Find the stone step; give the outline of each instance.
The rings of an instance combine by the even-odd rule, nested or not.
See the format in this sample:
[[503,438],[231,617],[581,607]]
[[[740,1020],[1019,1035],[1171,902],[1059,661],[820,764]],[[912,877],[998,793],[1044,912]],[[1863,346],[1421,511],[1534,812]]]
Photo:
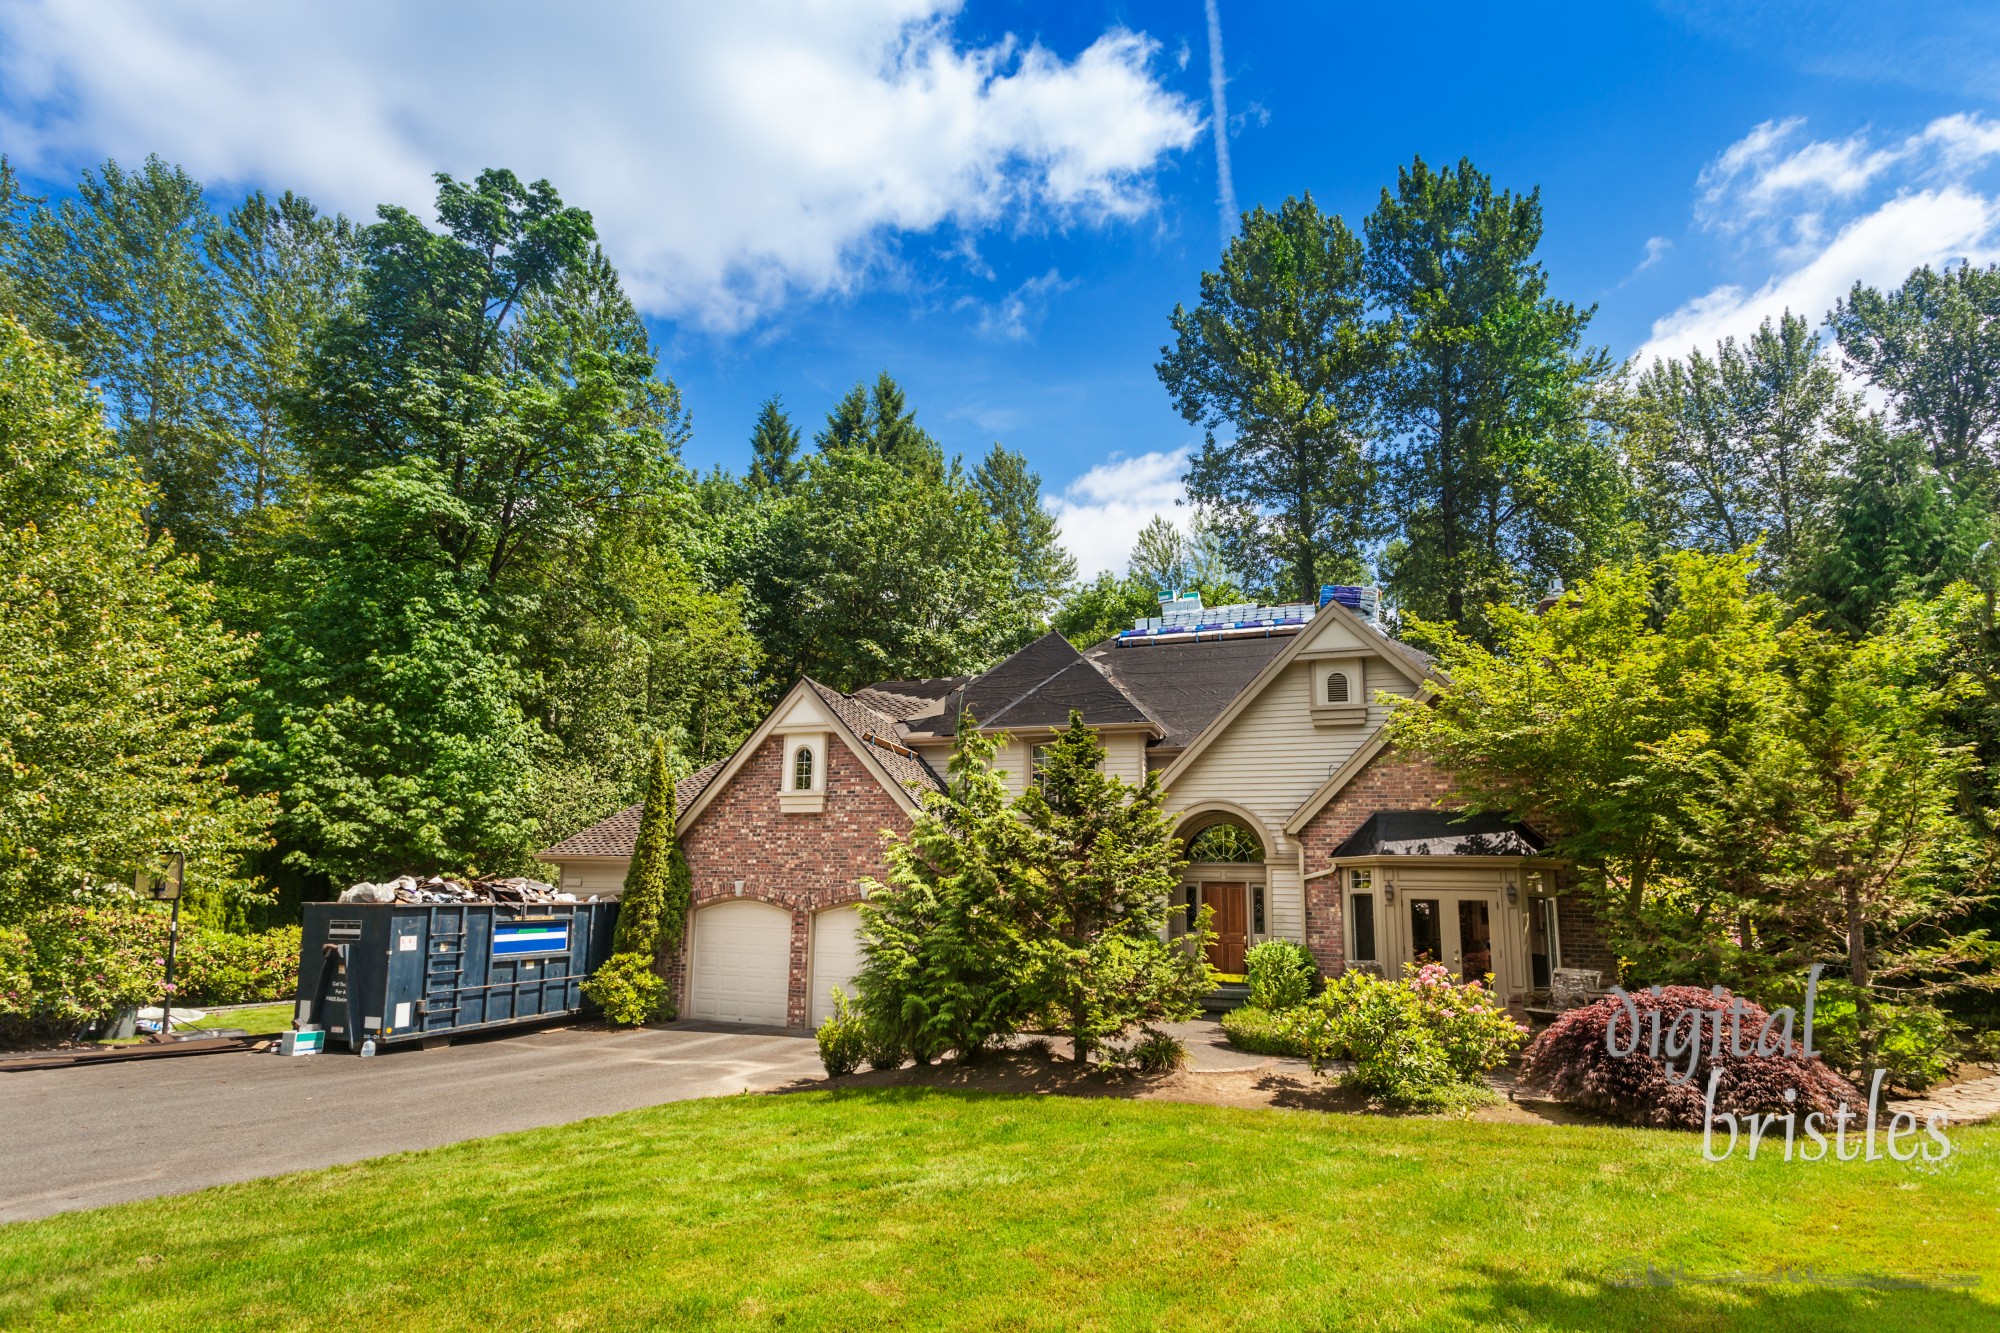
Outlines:
[[1249,1003],[1250,989],[1246,983],[1220,983],[1220,985],[1201,1000],[1202,1007],[1206,1012],[1219,1014],[1245,1006]]

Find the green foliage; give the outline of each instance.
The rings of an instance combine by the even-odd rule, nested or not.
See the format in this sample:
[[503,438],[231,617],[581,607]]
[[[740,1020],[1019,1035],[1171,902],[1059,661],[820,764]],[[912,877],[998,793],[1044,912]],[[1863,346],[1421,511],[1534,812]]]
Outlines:
[[1071,1040],[1076,1062],[1129,1029],[1191,1019],[1199,1013],[1199,998],[1213,988],[1203,953],[1209,935],[1206,914],[1186,938],[1166,939],[1168,901],[1183,867],[1156,773],[1137,790],[1101,769],[1105,748],[1074,711],[1068,726],[1046,746],[1040,784],[1029,786],[1014,807],[1025,833],[1023,879],[1030,887],[1023,929],[1033,990]]
[[275,608],[262,645],[262,679],[258,690],[259,738],[249,776],[284,801],[276,827],[287,863],[329,885],[458,867],[503,868],[521,864],[537,838],[526,812],[540,732],[519,710],[519,670],[485,613],[475,584],[435,554],[413,559],[407,544],[413,514],[463,515],[433,466],[421,460],[369,473],[326,503],[275,576],[291,593]]
[[1076,561],[1062,545],[1056,518],[1042,505],[1040,476],[1029,468],[1023,456],[996,443],[973,473],[973,485],[998,532],[1001,549],[1013,558],[1008,582],[1020,619],[1015,642],[1003,642],[1001,651],[1010,651],[1042,633],[1044,623],[1059,603],[1064,589],[1075,579]]
[[1420,969],[1406,964],[1404,978],[1393,982],[1356,969],[1330,980],[1320,996],[1296,1014],[1293,1028],[1316,1072],[1338,1058],[1354,1062],[1342,1080],[1394,1106],[1423,1111],[1461,1111],[1492,1099],[1482,1075],[1503,1063],[1524,1041],[1528,1030],[1513,1020],[1490,991],[1478,983],[1456,984],[1442,965],[1432,964]]
[[798,456],[801,440],[800,433],[783,409],[780,399],[774,395],[762,404],[751,437],[753,461],[746,480],[752,490],[788,492],[795,482],[801,465]]
[[[126,1007],[159,1003],[165,992],[165,958],[169,928],[169,912],[153,904],[107,903],[52,908],[23,919],[18,927],[0,932],[0,1043],[70,1039]],[[239,935],[191,924],[182,920],[172,1003],[179,1005],[228,1004],[292,998],[296,991],[301,930],[292,927],[255,935]]]
[[634,851],[624,884],[613,950],[655,958],[678,949],[691,901],[691,875],[677,836],[677,795],[664,744],[657,742]]
[[1912,986],[1928,994],[1952,988],[1988,965],[1992,946],[1959,922],[1980,894],[1973,846],[1953,806],[1971,757],[1945,724],[1971,688],[1952,660],[1973,593],[1962,585],[1936,600],[1898,606],[1876,636],[1856,644],[1796,620],[1771,596],[1752,592],[1753,556],[1674,555],[1663,561],[1605,568],[1542,616],[1496,610],[1496,652],[1441,633],[1443,678],[1434,706],[1397,710],[1392,735],[1460,776],[1460,796],[1475,808],[1507,811],[1556,836],[1550,851],[1571,861],[1607,919],[1609,940],[1637,982],[1723,984],[1752,995],[1828,957],[1843,957],[1862,1008]]
[[978,491],[957,469],[906,468],[892,458],[861,448],[831,448],[809,458],[792,494],[771,504],[744,559],[743,576],[755,602],[755,623],[773,683],[809,676],[845,691],[883,678],[958,675],[985,666],[1036,624],[1037,600],[1017,585],[1019,565]]
[[1902,287],[1885,294],[1858,282],[1828,319],[1848,369],[1888,395],[1896,426],[1919,436],[1929,450],[1931,465],[1960,499],[1987,491],[2000,445],[2000,267],[1976,268],[1963,263],[1940,273],[1926,265],[1912,271]]
[[691,875],[677,836],[676,790],[664,743],[656,742],[640,823],[622,891],[611,956],[584,984],[585,996],[601,1006],[613,1023],[636,1024],[653,1020],[671,1001],[665,979],[658,975],[660,960],[678,949],[691,902]]
[[[1322,582],[1358,581],[1377,518],[1375,471],[1366,443],[1375,409],[1374,382],[1388,348],[1382,331],[1368,322],[1361,242],[1337,216],[1323,215],[1309,195],[1287,200],[1275,214],[1258,207],[1245,215],[1216,272],[1201,275],[1201,304],[1192,311],[1177,305],[1172,318],[1176,341],[1163,349],[1156,371],[1184,419],[1209,433],[1186,478],[1191,498],[1215,514],[1229,566],[1267,578],[1294,598],[1314,599]],[[1233,432],[1228,442],[1217,442],[1215,431],[1227,425]]]
[[1167,1033],[1148,1028],[1142,1030],[1139,1039],[1116,1054],[1117,1063],[1132,1068],[1149,1077],[1157,1077],[1170,1074],[1186,1066],[1192,1058],[1184,1043]]
[[966,1060],[1018,1030],[1033,1010],[1035,995],[1030,983],[1028,941],[1023,932],[1023,895],[1029,891],[1022,849],[1026,832],[1007,807],[1003,779],[991,768],[997,742],[978,734],[969,718],[960,726],[949,769],[949,791],[929,795],[906,837],[886,836],[889,883],[866,882],[868,897],[860,906],[865,963],[855,979],[872,1040],[898,1063],[905,1052],[922,1064],[949,1049]]
[[0,316],[0,920],[12,920],[70,896],[80,885],[130,879],[139,856],[169,845],[187,851],[190,906],[196,919],[224,919],[252,895],[243,859],[261,844],[272,803],[238,793],[227,764],[249,735],[229,700],[241,689],[250,647],[217,625],[212,591],[166,538],[150,535],[141,515],[153,494],[122,464],[100,422],[96,404],[63,363],[11,319]]
[[1724,338],[1711,358],[1695,349],[1686,361],[1657,362],[1637,383],[1638,418],[1631,440],[1644,494],[1643,510],[1662,548],[1689,548],[1714,553],[1733,552],[1761,539],[1776,582],[1796,575],[1845,438],[1857,431],[1856,406],[1841,389],[1838,373],[1806,319],[1787,313],[1775,328],[1767,319],[1745,344]]
[[1106,570],[1089,582],[1074,586],[1067,592],[1052,618],[1052,627],[1079,648],[1087,648],[1132,627],[1137,620],[1159,615],[1158,588],[1148,580],[1128,575],[1122,579]]
[[585,998],[601,1008],[608,1020],[614,1024],[634,1026],[674,1016],[667,980],[658,974],[650,958],[636,953],[615,953],[581,985]]
[[266,1000],[289,1000],[296,995],[302,932],[298,925],[247,934],[187,925],[184,920],[176,967],[176,994],[187,1003],[198,1005],[231,1005]]
[[871,387],[857,382],[829,413],[825,428],[814,437],[821,453],[857,453],[879,459],[902,471],[936,474],[943,470],[943,453],[936,440],[915,423],[915,411],[908,407],[906,393],[885,369]]
[[1886,609],[1899,602],[1936,596],[1953,582],[1972,576],[1977,551],[1991,533],[1991,511],[1982,501],[1958,498],[1931,466],[1922,439],[1914,434],[1889,435],[1872,417],[1856,426],[1845,470],[1831,484],[1822,517],[1814,527],[1792,577],[1793,588],[1835,628],[1856,637],[1869,632]]
[[1227,1012],[1221,1017],[1221,1027],[1232,1046],[1252,1053],[1303,1058],[1307,1053],[1294,1013],[1274,1013],[1249,1004]]
[[822,1022],[815,1035],[822,1064],[829,1077],[843,1077],[856,1071],[867,1057],[869,1044],[866,1019],[853,1008],[842,988],[836,987],[832,990],[834,1013]]
[[1549,298],[1547,276],[1534,256],[1543,232],[1540,194],[1500,191],[1467,160],[1438,172],[1419,159],[1403,170],[1366,222],[1366,276],[1371,303],[1394,322],[1397,340],[1383,391],[1383,413],[1395,441],[1387,461],[1388,499],[1402,526],[1381,557],[1385,587],[1404,612],[1485,638],[1486,605],[1535,600],[1554,578],[1574,580],[1623,544],[1626,493],[1616,459],[1597,422],[1599,386],[1611,366],[1605,353],[1581,345],[1592,312]]
[[1244,955],[1252,1007],[1275,1014],[1299,1007],[1310,999],[1318,979],[1317,965],[1306,947],[1293,941],[1272,939],[1254,946]]

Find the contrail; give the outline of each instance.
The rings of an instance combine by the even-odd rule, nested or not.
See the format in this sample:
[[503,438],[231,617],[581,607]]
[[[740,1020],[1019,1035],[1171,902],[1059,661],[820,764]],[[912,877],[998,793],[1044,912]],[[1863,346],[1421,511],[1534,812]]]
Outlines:
[[1218,180],[1218,201],[1223,239],[1226,244],[1235,234],[1239,216],[1234,190],[1229,152],[1226,89],[1218,0],[1205,0],[1209,53],[1212,112]]

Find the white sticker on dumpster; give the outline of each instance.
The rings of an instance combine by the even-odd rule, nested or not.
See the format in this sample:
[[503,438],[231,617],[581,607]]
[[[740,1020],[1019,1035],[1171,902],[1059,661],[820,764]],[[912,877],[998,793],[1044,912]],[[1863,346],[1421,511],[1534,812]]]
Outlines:
[[403,935],[398,938],[398,950],[405,952],[416,951],[418,947],[418,937],[414,935]]
[[395,1008],[394,1026],[398,1028],[409,1027],[411,1019],[411,1002],[398,1002]]

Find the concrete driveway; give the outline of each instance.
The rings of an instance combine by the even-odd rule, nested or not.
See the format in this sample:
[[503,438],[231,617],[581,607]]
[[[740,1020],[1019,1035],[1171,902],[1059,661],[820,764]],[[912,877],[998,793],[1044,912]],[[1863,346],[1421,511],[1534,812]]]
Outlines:
[[676,1027],[658,1029],[550,1028],[508,1037],[490,1036],[435,1050],[396,1048],[371,1060],[344,1053],[288,1058],[262,1053],[237,1053],[0,1074],[0,1123],[14,1127],[6,1170],[0,1173],[0,1223],[350,1161],[687,1099],[762,1090],[823,1076],[813,1039],[767,1032]]

